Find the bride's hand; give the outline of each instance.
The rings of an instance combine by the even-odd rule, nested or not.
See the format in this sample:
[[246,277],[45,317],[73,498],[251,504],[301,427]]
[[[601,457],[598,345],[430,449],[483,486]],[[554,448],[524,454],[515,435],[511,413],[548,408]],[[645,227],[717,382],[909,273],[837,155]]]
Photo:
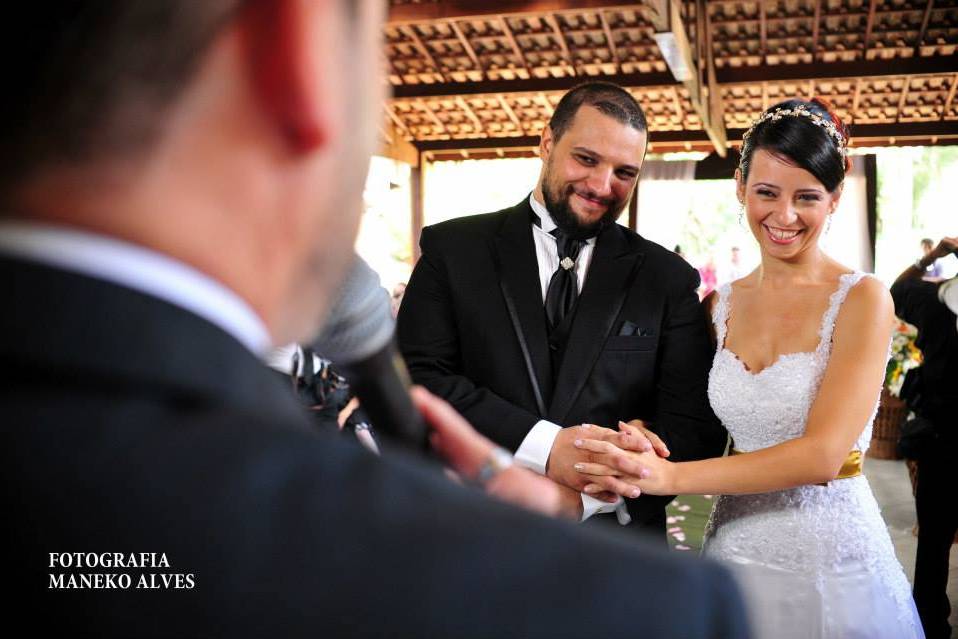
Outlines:
[[657,451],[639,452],[623,450],[611,442],[592,439],[581,439],[576,442],[576,448],[590,452],[590,462],[581,462],[575,465],[576,471],[589,477],[590,483],[585,486],[584,492],[591,494],[604,491],[609,491],[628,497],[637,497],[643,492],[655,495],[667,495],[674,494],[671,488],[676,465],[658,456]]
[[653,450],[661,457],[667,457],[671,454],[668,448],[658,435],[648,428],[643,420],[633,419],[628,422],[618,421],[619,433],[615,442],[620,448],[637,452],[647,452]]

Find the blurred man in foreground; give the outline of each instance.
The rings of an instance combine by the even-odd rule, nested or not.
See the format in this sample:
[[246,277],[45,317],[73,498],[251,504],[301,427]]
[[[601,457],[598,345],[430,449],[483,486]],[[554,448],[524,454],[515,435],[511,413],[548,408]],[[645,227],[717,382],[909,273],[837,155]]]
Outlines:
[[[16,591],[8,621],[29,622],[32,633],[108,636],[622,636],[741,636],[739,602],[719,568],[681,561],[612,539],[584,543],[584,531],[520,511],[448,482],[435,469],[409,459],[377,459],[354,444],[317,432],[259,357],[269,346],[305,340],[312,334],[349,262],[359,219],[359,200],[381,100],[377,63],[384,2],[345,0],[171,0],[147,2],[105,1],[24,5],[2,34],[4,75],[19,95],[4,103],[0,283],[6,311],[0,315],[0,396],[4,501]],[[436,442],[468,478],[484,476],[475,452],[487,444],[446,406],[422,392],[417,400],[437,430]]]

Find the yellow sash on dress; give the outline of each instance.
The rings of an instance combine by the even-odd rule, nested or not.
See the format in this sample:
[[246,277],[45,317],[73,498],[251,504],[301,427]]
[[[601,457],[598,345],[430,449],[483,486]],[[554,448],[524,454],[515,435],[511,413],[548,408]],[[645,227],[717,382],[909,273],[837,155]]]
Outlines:
[[[846,479],[858,476],[862,474],[863,460],[861,451],[857,450],[852,450],[848,455],[834,480]],[[732,447],[729,451],[729,455],[734,455],[743,454],[743,452]],[[816,484],[822,486],[827,486],[828,482]]]

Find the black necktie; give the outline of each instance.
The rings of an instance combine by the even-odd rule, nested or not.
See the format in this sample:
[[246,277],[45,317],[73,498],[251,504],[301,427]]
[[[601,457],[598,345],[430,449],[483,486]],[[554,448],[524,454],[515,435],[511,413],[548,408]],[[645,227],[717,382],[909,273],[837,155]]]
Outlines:
[[556,238],[559,262],[559,266],[550,280],[545,301],[545,308],[549,332],[553,331],[573,309],[578,295],[578,284],[575,269],[575,263],[583,241],[569,237],[558,228],[549,232]]

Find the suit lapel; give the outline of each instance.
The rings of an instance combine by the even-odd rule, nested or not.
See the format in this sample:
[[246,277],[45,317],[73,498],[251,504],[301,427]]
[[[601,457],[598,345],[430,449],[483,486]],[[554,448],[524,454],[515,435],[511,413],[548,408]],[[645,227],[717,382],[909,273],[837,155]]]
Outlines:
[[615,225],[605,231],[598,237],[583,289],[577,303],[576,312],[556,380],[548,415],[549,420],[561,425],[581,391],[601,351],[626,298],[630,285],[643,256],[632,247],[624,230]]
[[530,381],[533,385],[537,385],[543,401],[543,408],[549,406],[552,387],[552,378],[545,323],[545,317],[531,222],[532,210],[526,198],[508,214],[495,241],[501,287],[508,308],[515,311],[515,315],[510,314],[517,338],[525,342],[534,376]]

